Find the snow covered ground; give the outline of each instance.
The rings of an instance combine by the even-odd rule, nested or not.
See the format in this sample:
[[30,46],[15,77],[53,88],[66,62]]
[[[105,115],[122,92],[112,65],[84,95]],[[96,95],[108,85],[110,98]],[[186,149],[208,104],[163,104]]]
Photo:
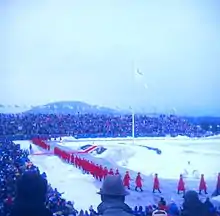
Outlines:
[[[102,154],[98,155],[94,155],[95,157],[104,158],[110,161],[114,161],[120,166],[122,166],[131,170],[138,171],[146,175],[157,173],[163,178],[168,179],[179,179],[179,175],[188,173],[187,178],[198,178],[193,171],[196,171],[197,175],[204,174],[207,180],[215,180],[216,176],[220,171],[219,161],[220,155],[220,136],[219,139],[192,139],[182,138],[176,139],[172,138],[160,139],[149,139],[144,140],[140,139],[135,139],[135,147],[131,139],[119,141],[114,139],[109,139],[104,141],[96,140],[88,141],[90,140],[82,141],[80,140],[72,142],[72,141],[59,143],[59,145],[67,147],[76,150],[81,146],[90,145],[94,145],[101,146],[108,149]],[[162,153],[159,156],[156,152],[143,147],[146,146],[160,149]],[[190,166],[188,163],[190,160]]]
[[[41,172],[46,172],[48,179],[49,183],[51,184],[53,188],[57,188],[60,193],[64,192],[63,197],[75,203],[75,208],[80,209],[88,209],[91,204],[100,202],[100,198],[98,194],[96,194],[98,190],[94,183],[94,179],[90,176],[86,175],[83,175],[81,171],[74,167],[62,162],[59,158],[55,156],[35,155],[28,156],[32,162],[39,167]],[[16,144],[20,144],[22,149],[29,149],[30,141],[15,141]],[[38,147],[34,145],[32,145],[34,153],[35,152],[41,153]]]
[[[212,139],[195,139],[181,138],[175,139],[171,138],[159,139],[135,139],[135,147],[132,141],[123,139],[91,140],[76,140],[68,138],[64,138],[62,143],[56,141],[56,144],[72,150],[76,150],[85,145],[92,145],[101,146],[107,149],[101,154],[97,154],[93,151],[90,155],[91,159],[105,165],[110,164],[115,170],[116,166],[122,174],[126,170],[130,170],[133,180],[139,170],[142,174],[144,179],[144,191],[142,194],[131,190],[131,195],[127,199],[127,203],[132,206],[137,205],[145,205],[149,203],[153,203],[159,201],[160,195],[153,195],[151,191],[152,188],[153,174],[158,173],[161,180],[161,185],[163,193],[162,196],[169,201],[172,198],[178,202],[182,202],[182,197],[176,194],[176,188],[177,182],[181,173],[185,174],[186,178],[186,185],[188,189],[197,189],[199,182],[198,176],[204,172],[210,194],[213,192],[216,184],[216,176],[220,169],[219,163],[220,153],[220,138]],[[49,182],[61,192],[64,192],[64,197],[75,202],[76,209],[88,209],[91,204],[95,207],[100,203],[100,198],[96,193],[101,186],[101,183],[95,181],[91,176],[85,175],[79,170],[72,166],[64,163],[55,156],[33,155],[29,157],[41,170],[47,173]],[[27,141],[16,141],[21,144],[21,148],[28,148],[30,143]],[[147,149],[145,146],[157,148],[161,150],[161,154],[157,154],[156,151]],[[33,146],[34,153],[40,151],[37,147]],[[190,165],[187,164],[190,160]]]

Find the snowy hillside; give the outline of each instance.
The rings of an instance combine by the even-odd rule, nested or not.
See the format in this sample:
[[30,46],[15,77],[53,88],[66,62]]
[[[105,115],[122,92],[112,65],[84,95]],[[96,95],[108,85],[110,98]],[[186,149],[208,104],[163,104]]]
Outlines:
[[34,106],[36,107],[31,106],[27,107],[28,106],[20,106],[16,105],[10,106],[0,105],[0,113],[17,113],[24,112],[38,114],[78,114],[76,113],[84,114],[88,113],[105,114],[114,114],[119,113],[119,111],[109,108],[95,105],[91,105],[84,102],[76,101],[63,101],[59,102],[50,103],[40,106]]
[[50,113],[69,114],[75,114],[79,113],[81,114],[92,113],[107,114],[111,114],[116,113],[116,110],[110,109],[110,108],[93,105],[88,104],[84,102],[76,101],[67,101],[63,102],[56,102],[47,104],[43,106],[39,106],[35,107],[28,112],[35,113],[41,113],[46,114]]

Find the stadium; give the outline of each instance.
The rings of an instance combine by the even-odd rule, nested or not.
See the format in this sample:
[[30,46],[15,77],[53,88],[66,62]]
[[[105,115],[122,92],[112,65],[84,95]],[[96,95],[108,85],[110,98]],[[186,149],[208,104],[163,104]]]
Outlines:
[[0,216],[220,216],[220,102],[219,98],[220,86],[220,24],[219,1],[137,0],[133,1],[123,0],[19,0],[17,1],[0,1],[0,183]]

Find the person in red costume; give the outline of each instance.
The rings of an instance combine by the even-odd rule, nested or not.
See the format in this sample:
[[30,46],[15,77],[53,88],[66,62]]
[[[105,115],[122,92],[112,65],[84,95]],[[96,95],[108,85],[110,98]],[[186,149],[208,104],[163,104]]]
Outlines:
[[102,165],[100,165],[99,168],[99,179],[101,182],[104,176],[104,171]]
[[182,193],[185,194],[185,184],[183,179],[183,175],[181,173],[180,178],[178,184],[177,191],[178,195],[180,192],[184,192]]
[[78,168],[78,166],[79,160],[77,155],[75,158],[75,167]]
[[111,168],[108,174],[110,175],[114,175],[113,169]]
[[124,187],[128,187],[126,188],[130,189],[130,181],[131,179],[128,171],[126,171],[126,173],[123,179],[123,183]]
[[155,174],[153,188],[153,192],[154,194],[156,190],[160,193],[161,193],[159,180],[158,175],[159,174]]
[[94,167],[95,171],[94,169],[94,175],[97,180],[99,179],[99,171],[100,173],[99,168],[99,164],[98,164],[94,165]]
[[201,174],[201,177],[199,187],[199,193],[200,195],[203,190],[205,193],[205,194],[209,194],[207,192],[207,188],[206,183],[204,178],[204,174]]
[[71,159],[71,163],[74,164],[75,164],[75,159],[74,154],[72,154]]
[[104,180],[108,174],[108,170],[106,166],[103,171],[103,174]]
[[141,192],[143,191],[142,186],[142,182],[143,180],[140,175],[140,172],[138,172],[138,174],[136,178],[136,182],[135,180],[136,185],[135,189],[137,192],[139,188]]
[[115,175],[120,175],[119,171],[120,170],[116,169]]

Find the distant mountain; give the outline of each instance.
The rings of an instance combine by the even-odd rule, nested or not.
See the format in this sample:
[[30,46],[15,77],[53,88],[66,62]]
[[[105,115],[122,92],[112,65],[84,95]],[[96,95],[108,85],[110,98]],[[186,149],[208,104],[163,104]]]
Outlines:
[[[78,101],[62,101],[60,102],[48,103],[48,104],[40,106],[28,106],[12,105],[8,105],[0,104],[0,113],[19,113],[50,114],[84,114],[88,113],[105,114],[127,114],[132,112],[129,110],[112,109],[107,107],[99,106],[95,105],[91,105],[87,103]],[[201,124],[205,122],[209,122],[209,124],[215,124],[215,123],[219,124],[220,120],[220,117],[213,117],[209,116],[197,117],[182,116],[182,118],[186,119],[192,123],[195,124]],[[153,117],[157,117],[161,116],[159,114],[151,113],[135,113],[138,115],[145,115]]]
[[119,113],[119,111],[109,108],[95,105],[91,105],[84,102],[76,101],[65,101],[61,102],[56,102],[47,104],[42,106],[37,106],[25,112],[27,113],[31,113],[38,114],[38,113],[45,114],[83,114],[89,113],[106,114],[115,114]]

